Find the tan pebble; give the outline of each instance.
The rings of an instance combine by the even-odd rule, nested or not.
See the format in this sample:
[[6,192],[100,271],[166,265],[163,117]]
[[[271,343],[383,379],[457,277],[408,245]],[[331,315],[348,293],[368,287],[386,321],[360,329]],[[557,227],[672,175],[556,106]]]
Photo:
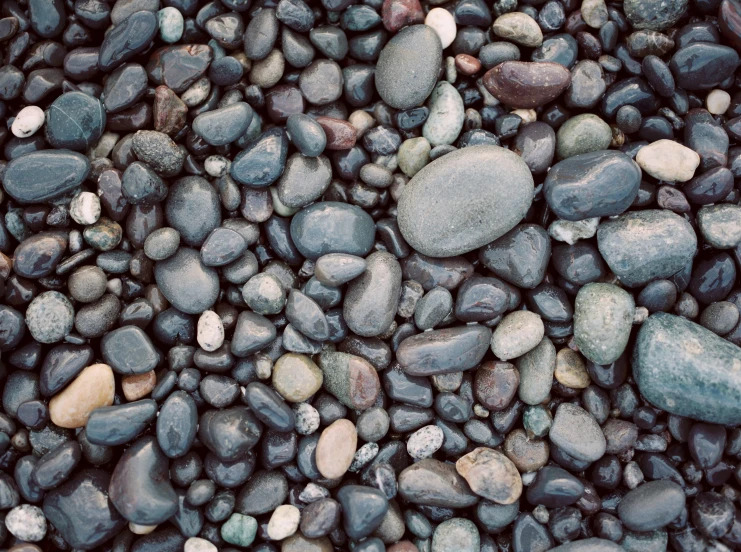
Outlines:
[[334,548],[330,540],[326,537],[322,537],[314,539],[310,539],[298,533],[282,541],[281,546],[281,552],[333,552]]
[[387,552],[418,552],[418,547],[409,541],[401,541],[387,548]]
[[357,446],[357,433],[354,424],[346,419],[339,419],[323,430],[317,444],[316,451],[316,462],[318,470],[326,479],[337,479],[346,473],[352,463]]
[[137,524],[130,522],[128,525],[129,530],[133,533],[137,535],[146,535],[151,533],[159,526],[155,525],[143,525]]
[[154,388],[156,384],[156,375],[154,370],[141,374],[130,375],[122,377],[122,387],[123,393],[127,401],[132,402],[147,396]]
[[113,371],[107,364],[95,364],[86,368],[62,391],[51,399],[49,403],[49,409],[52,422],[60,427],[72,429],[84,426],[93,410],[100,407],[113,405],[115,384]]
[[500,504],[512,504],[522,495],[522,481],[519,473],[512,461],[500,452],[486,447],[479,447],[459,459],[456,463],[456,470],[468,483],[474,493]]
[[577,389],[585,389],[590,385],[591,381],[584,360],[580,354],[568,348],[559,350],[556,356],[556,366],[554,374],[557,381],[568,388]]
[[546,440],[534,439],[528,439],[525,429],[516,429],[508,434],[503,446],[503,451],[521,473],[526,473],[535,472],[546,464],[549,458],[549,445]]
[[280,357],[274,365],[272,373],[272,382],[274,387],[283,398],[290,402],[302,402],[307,400],[321,388],[323,380],[323,373],[315,363],[306,355],[289,353]]

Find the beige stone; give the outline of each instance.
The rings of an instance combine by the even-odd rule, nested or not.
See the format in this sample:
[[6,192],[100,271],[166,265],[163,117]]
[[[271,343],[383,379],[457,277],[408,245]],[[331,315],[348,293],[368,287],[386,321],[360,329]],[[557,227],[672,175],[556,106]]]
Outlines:
[[521,495],[523,486],[519,472],[511,460],[501,452],[485,447],[479,447],[459,459],[456,463],[456,470],[468,483],[474,493],[500,504],[513,504]]
[[554,374],[557,381],[568,388],[577,389],[585,389],[590,385],[591,381],[584,360],[580,354],[568,348],[564,348],[557,353],[556,358],[556,366]]
[[124,396],[128,402],[135,401],[144,397],[151,393],[156,384],[156,375],[154,370],[141,374],[130,375],[122,377],[122,388]]
[[304,402],[312,396],[321,388],[323,380],[323,374],[319,367],[306,355],[292,353],[288,353],[279,358],[273,367],[272,382],[277,392],[286,400],[290,402]]
[[300,520],[300,512],[298,508],[289,504],[285,504],[277,507],[272,514],[268,524],[267,531],[268,535],[271,540],[282,540],[296,533]]
[[685,182],[691,179],[700,163],[700,158],[699,154],[687,147],[672,140],[661,139],[641,148],[636,156],[636,162],[645,172],[657,179],[672,182]]
[[316,451],[316,462],[318,470],[325,478],[336,479],[344,475],[352,463],[357,446],[357,433],[354,424],[346,419],[339,419],[323,430],[317,444]]
[[51,399],[49,405],[51,421],[58,426],[72,429],[84,426],[93,410],[100,407],[113,405],[115,384],[113,371],[107,364],[95,364],[84,369],[66,388]]
[[298,533],[297,533],[281,542],[281,552],[333,552],[334,549],[330,540],[326,537],[322,537],[314,539],[310,539]]
[[528,473],[536,471],[542,467],[548,462],[550,449],[547,441],[540,439],[530,439],[524,429],[516,429],[508,434],[503,446],[503,451],[521,473]]

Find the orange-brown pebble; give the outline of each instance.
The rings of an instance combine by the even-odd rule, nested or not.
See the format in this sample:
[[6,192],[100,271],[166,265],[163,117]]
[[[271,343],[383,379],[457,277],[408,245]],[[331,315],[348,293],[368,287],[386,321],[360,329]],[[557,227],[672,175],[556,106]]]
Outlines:
[[130,375],[122,377],[122,387],[123,393],[127,401],[135,401],[149,395],[156,385],[156,376],[154,370],[142,374]]
[[387,552],[418,552],[418,548],[410,541],[401,541],[397,543],[386,548]]
[[459,54],[455,56],[455,65],[458,72],[468,76],[474,75],[476,73],[480,70],[482,66],[480,61],[476,58],[467,54]]
[[107,364],[96,364],[86,368],[62,391],[51,399],[49,403],[49,411],[52,422],[60,427],[73,429],[85,426],[88,419],[93,410],[100,407],[112,405],[114,400],[115,382],[112,369]]

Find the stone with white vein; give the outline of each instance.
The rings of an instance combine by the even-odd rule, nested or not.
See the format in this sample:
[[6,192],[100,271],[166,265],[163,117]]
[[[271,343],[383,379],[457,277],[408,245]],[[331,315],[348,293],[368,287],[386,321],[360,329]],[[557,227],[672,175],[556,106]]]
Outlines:
[[95,193],[89,192],[81,192],[72,199],[69,209],[70,215],[74,221],[81,225],[91,225],[99,220],[101,213],[101,205],[99,197]]

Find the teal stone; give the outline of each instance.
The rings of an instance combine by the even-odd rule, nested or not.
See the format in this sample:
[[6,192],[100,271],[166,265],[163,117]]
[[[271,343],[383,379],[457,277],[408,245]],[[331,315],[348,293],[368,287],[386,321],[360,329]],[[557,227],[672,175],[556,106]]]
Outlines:
[[174,7],[165,7],[158,12],[158,20],[160,36],[164,42],[171,44],[175,43],[182,37],[184,30],[184,18],[180,11]]
[[251,545],[255,539],[258,526],[256,519],[250,516],[234,513],[230,517],[221,527],[221,536],[227,543],[242,547],[246,547]]
[[638,333],[633,355],[633,373],[641,393],[650,403],[672,414],[706,422],[731,426],[741,424],[741,349],[703,327],[684,318],[666,313],[655,313],[646,320]]

